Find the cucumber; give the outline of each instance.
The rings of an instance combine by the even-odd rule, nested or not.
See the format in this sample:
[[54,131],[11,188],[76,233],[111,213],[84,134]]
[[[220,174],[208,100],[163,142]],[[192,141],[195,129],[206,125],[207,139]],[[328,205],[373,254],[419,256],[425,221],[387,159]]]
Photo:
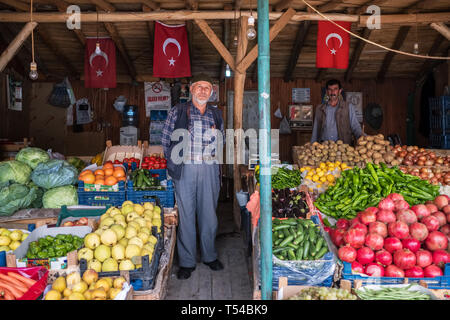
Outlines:
[[291,234],[288,228],[284,228],[283,230],[282,228],[285,238],[291,236]]
[[288,236],[280,243],[280,247],[284,247],[285,246],[293,240],[295,238],[291,235]]
[[310,245],[309,241],[306,241],[303,248],[304,249],[303,254],[303,260],[307,260],[308,255],[309,251],[309,247]]
[[295,260],[302,260],[303,256],[303,247],[299,247],[297,250],[296,254],[296,258],[298,258]]
[[313,257],[314,257],[316,248],[314,242],[311,242],[310,244],[309,251],[309,255]]
[[292,248],[296,250],[297,250],[299,246],[294,244],[295,243],[288,243],[287,245]]
[[316,244],[315,253],[317,254],[320,250],[324,242],[324,239],[321,237],[320,237],[317,242]]
[[296,255],[295,257],[294,249],[290,249],[287,251],[288,253],[289,260],[296,260]]
[[278,248],[274,248],[272,252],[273,254],[277,253],[281,253],[291,248],[287,247],[276,247]]
[[309,229],[309,239],[314,243],[316,240],[316,232],[315,227],[313,227]]
[[298,223],[297,228],[296,234],[299,235],[303,233],[304,231],[304,229],[302,225],[300,223],[299,225]]
[[316,254],[316,258],[317,260],[322,258],[328,251],[328,249],[325,245],[325,247],[322,247],[320,251]]

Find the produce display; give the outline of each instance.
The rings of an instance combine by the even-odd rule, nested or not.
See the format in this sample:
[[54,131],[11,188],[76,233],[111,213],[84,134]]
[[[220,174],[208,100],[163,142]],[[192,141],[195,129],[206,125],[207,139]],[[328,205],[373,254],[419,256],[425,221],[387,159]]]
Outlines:
[[81,172],[78,178],[80,180],[87,184],[103,185],[110,186],[116,185],[120,181],[126,181],[126,173],[122,166],[118,166],[114,167],[112,161],[107,161],[101,168],[94,170],[90,170],[88,169]]
[[424,180],[427,180],[434,185],[439,184],[446,186],[450,185],[450,169],[445,170],[437,167],[428,168],[426,167],[419,168],[415,167],[403,166],[399,166],[399,169],[404,173],[417,176]]
[[138,168],[140,163],[140,159],[133,157],[129,157],[131,158],[124,158],[123,161],[119,161],[118,159],[114,160],[113,164],[120,164],[124,165],[127,164],[128,168],[132,168],[132,164],[135,163],[137,168]]
[[395,166],[401,164],[396,158],[395,160],[395,155],[391,148],[389,141],[384,139],[384,134],[378,134],[374,135],[361,136],[357,141],[357,145],[355,149],[360,155],[364,162],[368,163],[368,162],[376,164],[384,163],[388,165]]
[[23,231],[19,229],[13,230],[9,230],[5,228],[0,228],[0,252],[5,251],[16,250],[20,245],[28,236],[30,234],[23,232]]
[[161,208],[149,202],[142,204],[134,204],[130,201],[125,201],[120,208],[112,207],[107,210],[100,218],[100,223],[98,228],[95,232],[87,234],[84,239],[84,247],[78,251],[78,260],[85,259],[88,265],[88,269],[92,269],[98,272],[106,272],[122,270],[132,270],[141,268],[141,265],[133,262],[132,258],[136,256],[143,256],[148,255],[151,261],[157,240],[157,238],[151,233],[152,226],[156,226],[159,232],[161,232]]
[[404,287],[383,287],[377,290],[375,289],[370,289],[363,287],[356,290],[355,291],[358,297],[363,300],[429,300],[432,298],[429,294],[416,290],[410,290],[412,284]]
[[101,166],[103,162],[104,152],[100,152],[102,153],[99,153],[91,159],[91,164],[97,164],[97,166]]
[[0,300],[16,300],[22,297],[37,281],[23,276],[18,273],[14,272],[7,272],[7,274],[0,274]]
[[300,292],[295,295],[290,297],[289,300],[356,300],[357,296],[346,290],[337,288],[317,287],[311,287],[300,290]]
[[43,163],[49,161],[50,157],[48,153],[44,150],[39,148],[32,147],[28,147],[20,150],[17,154],[15,158],[15,160],[19,161],[26,164],[32,168],[30,169],[35,169],[39,163]]
[[417,146],[408,146],[404,145],[402,146],[396,145],[393,149],[395,156],[400,163],[407,166],[417,165],[418,166],[444,166],[448,168],[450,164],[450,156],[437,156],[435,152],[421,148]]
[[313,168],[309,166],[306,166],[299,169],[302,174],[303,180],[303,184],[307,186],[310,192],[317,190],[321,192],[325,191],[328,187],[334,185],[336,180],[340,175],[341,171],[351,169],[351,167],[348,167],[346,163],[342,163],[338,161],[334,162],[321,162],[317,168]]
[[298,219],[290,218],[285,220],[273,219],[272,224],[273,253],[279,260],[319,260],[329,251],[328,248],[327,243],[321,234],[318,226],[313,221],[306,219]]
[[138,169],[133,171],[130,175],[130,180],[133,181],[133,188],[135,191],[152,190],[162,190],[165,188],[161,186],[159,179],[155,177],[153,177],[148,169]]
[[[272,188],[274,189],[295,188],[300,186],[302,179],[301,172],[298,170],[291,170],[287,168],[283,167],[272,167],[271,170],[272,175],[271,176],[271,180]],[[260,183],[260,167],[258,164],[255,168],[255,177],[258,183]]]
[[306,202],[306,197],[305,193],[297,190],[291,190],[288,188],[284,189],[274,189],[272,192],[272,217],[281,218],[306,218],[307,213],[309,212],[309,208]]
[[79,272],[73,272],[65,277],[63,276],[58,277],[53,283],[50,290],[45,294],[44,300],[113,300],[122,291],[123,287],[126,282],[125,278],[121,276],[116,278],[108,277],[99,278],[98,272],[90,269],[85,272],[81,278]]
[[163,157],[165,156],[157,154],[153,154],[150,156],[145,156],[142,163],[141,168],[146,169],[166,169],[167,167],[167,160]]
[[378,205],[382,198],[387,196],[392,193],[398,193],[402,195],[407,202],[411,205],[422,203],[428,200],[432,200],[438,195],[439,189],[439,185],[431,185],[428,181],[422,180],[418,177],[405,174],[397,167],[389,168],[383,163],[379,165],[374,165],[368,162],[364,169],[356,167],[350,170],[342,171],[341,177],[337,179],[336,184],[328,189],[318,197],[314,203],[317,208],[324,214],[337,218],[345,218],[350,219],[355,217],[357,213],[364,210],[368,207],[373,207]]
[[424,278],[442,276],[445,264],[450,262],[448,233],[450,216],[443,213],[450,211],[449,198],[444,195],[439,195],[430,204],[418,204],[410,206],[401,194],[393,193],[379,202],[378,207],[369,207],[362,211],[353,219],[339,219],[336,224],[336,228],[330,230],[330,236],[333,243],[339,248],[338,255],[341,260],[351,264],[352,271],[378,277],[413,277]]
[[88,224],[88,218],[84,217],[82,217],[79,219],[71,221],[67,221],[65,222],[61,225],[62,227],[77,226],[87,226]]
[[62,257],[66,256],[68,252],[79,249],[83,244],[83,239],[75,235],[67,234],[59,234],[54,237],[50,236],[50,235],[40,238],[36,241],[31,242],[26,255],[27,259],[42,259],[58,257]]

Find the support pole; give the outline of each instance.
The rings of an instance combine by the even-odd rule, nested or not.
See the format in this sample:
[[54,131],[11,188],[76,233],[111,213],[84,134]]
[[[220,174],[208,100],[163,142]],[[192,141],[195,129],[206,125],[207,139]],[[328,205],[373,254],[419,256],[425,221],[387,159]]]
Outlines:
[[272,300],[272,214],[271,169],[271,132],[270,109],[270,51],[269,28],[269,20],[268,1],[262,0],[258,0],[258,31],[258,104],[260,120],[259,123],[259,148],[260,170],[260,226],[261,260],[261,296],[263,300]]

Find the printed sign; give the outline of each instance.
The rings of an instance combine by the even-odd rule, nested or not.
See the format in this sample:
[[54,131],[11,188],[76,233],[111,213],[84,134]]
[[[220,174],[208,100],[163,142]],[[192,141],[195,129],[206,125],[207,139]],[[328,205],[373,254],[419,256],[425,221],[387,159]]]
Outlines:
[[146,117],[150,117],[151,110],[169,110],[171,107],[171,94],[170,85],[165,82],[160,81],[158,82],[145,82],[144,85],[145,95],[145,99]]

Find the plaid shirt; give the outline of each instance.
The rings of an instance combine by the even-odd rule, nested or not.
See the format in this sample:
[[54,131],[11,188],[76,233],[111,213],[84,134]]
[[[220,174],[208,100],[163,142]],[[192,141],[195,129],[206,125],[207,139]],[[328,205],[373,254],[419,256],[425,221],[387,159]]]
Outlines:
[[[211,110],[207,108],[203,116],[200,112],[190,101],[188,105],[190,109],[189,122],[189,133],[191,140],[191,158],[202,157],[206,147],[210,150],[216,150],[215,136],[209,138],[205,134],[206,130],[215,128],[214,118]],[[169,112],[162,131],[162,144],[166,158],[170,156],[168,153],[171,142],[171,136],[174,130],[177,119],[177,108],[173,107]],[[225,146],[225,133],[222,125],[220,129],[223,137],[223,143]],[[214,156],[215,152],[208,151]]]

